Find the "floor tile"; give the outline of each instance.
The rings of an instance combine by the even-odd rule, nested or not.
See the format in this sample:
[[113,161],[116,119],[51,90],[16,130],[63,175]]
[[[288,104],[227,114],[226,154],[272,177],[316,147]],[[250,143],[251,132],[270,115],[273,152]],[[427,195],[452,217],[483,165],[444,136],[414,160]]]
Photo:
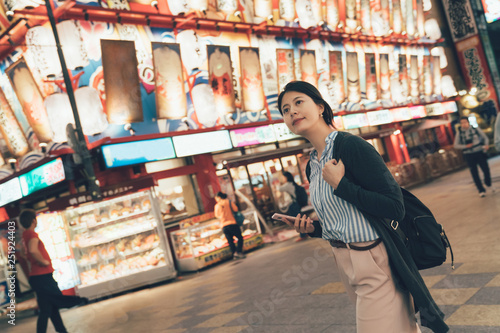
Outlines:
[[425,283],[428,288],[432,288],[433,286],[447,276],[445,275],[432,275],[428,276],[422,276],[423,279]]
[[220,314],[225,312],[229,310],[242,303],[243,302],[224,302],[226,303],[221,303],[211,307],[203,312],[199,313],[201,315],[207,315]]
[[496,273],[500,272],[499,264],[498,261],[477,261],[475,262],[468,262],[463,264],[452,272],[452,274],[465,274],[486,273]]
[[[480,290],[469,299],[466,303],[467,304],[490,305],[500,305],[500,287],[485,287]],[[500,312],[498,315],[500,316]]]
[[458,325],[481,326],[500,326],[500,305],[465,305],[461,307],[450,316],[447,321],[446,321],[448,325]]
[[211,331],[211,332],[216,333],[237,333],[242,331],[246,329],[249,326],[228,326],[226,327],[219,327]]
[[325,294],[342,293],[346,292],[346,290],[342,282],[333,282],[325,285],[319,288],[312,292],[313,295],[320,294]]
[[197,327],[220,327],[237,318],[245,314],[244,312],[240,313],[226,313],[217,315],[197,325]]
[[495,277],[495,273],[483,273],[479,274],[467,274],[455,275],[451,274],[446,277],[439,282],[434,285],[433,288],[440,289],[445,289],[468,288],[480,288],[486,285],[490,281]]
[[486,284],[487,287],[500,287],[500,274],[499,274],[495,276],[491,281]]
[[460,289],[430,289],[431,294],[435,301],[437,305],[459,305],[463,304],[469,300],[480,288],[462,288]]
[[218,296],[213,297],[208,300],[203,303],[205,304],[219,304],[227,301],[236,297],[240,296],[240,293],[233,293],[229,294],[225,294]]

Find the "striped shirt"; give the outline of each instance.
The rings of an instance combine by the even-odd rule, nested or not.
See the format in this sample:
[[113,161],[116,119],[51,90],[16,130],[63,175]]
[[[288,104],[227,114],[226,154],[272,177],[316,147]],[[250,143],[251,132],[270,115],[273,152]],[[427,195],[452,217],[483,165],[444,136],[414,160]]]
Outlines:
[[322,238],[328,240],[339,240],[345,243],[371,241],[379,238],[378,234],[372,227],[369,222],[359,210],[353,205],[334,194],[334,188],[325,181],[322,176],[322,170],[326,163],[332,159],[334,146],[334,142],[338,132],[334,131],[325,138],[326,146],[319,161],[317,151],[313,150],[310,155],[311,166],[310,187],[311,201],[320,220],[321,225],[323,229]]

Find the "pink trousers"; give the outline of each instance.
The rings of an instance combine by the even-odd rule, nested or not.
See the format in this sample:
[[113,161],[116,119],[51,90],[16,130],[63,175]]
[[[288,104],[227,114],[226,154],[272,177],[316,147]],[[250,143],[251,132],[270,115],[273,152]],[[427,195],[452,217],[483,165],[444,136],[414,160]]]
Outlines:
[[[343,283],[351,300],[356,303],[356,317],[357,333],[421,333],[420,329],[416,322],[412,296],[396,289],[391,272],[385,245],[381,243],[373,249],[365,251],[359,251],[343,248],[333,248],[334,257]],[[374,242],[351,243],[358,246],[367,246]]]

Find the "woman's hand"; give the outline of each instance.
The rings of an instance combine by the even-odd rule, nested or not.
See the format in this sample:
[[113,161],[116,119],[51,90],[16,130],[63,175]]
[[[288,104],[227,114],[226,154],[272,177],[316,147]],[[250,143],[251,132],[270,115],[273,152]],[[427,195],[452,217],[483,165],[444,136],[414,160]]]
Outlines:
[[340,159],[339,161],[332,159],[326,163],[322,170],[322,175],[324,180],[331,186],[335,189],[339,186],[338,185],[345,174],[345,168],[343,163]]
[[308,217],[304,214],[305,215],[298,214],[295,218],[294,224],[289,224],[294,227],[298,233],[312,233],[316,230],[313,224],[313,220]]

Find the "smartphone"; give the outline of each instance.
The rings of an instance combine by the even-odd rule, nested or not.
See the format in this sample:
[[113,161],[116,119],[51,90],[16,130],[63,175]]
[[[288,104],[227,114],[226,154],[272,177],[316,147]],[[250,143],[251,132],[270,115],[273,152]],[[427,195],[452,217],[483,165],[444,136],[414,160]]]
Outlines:
[[276,213],[272,215],[272,219],[273,219],[284,222],[288,221],[292,223],[295,223],[295,217],[294,217],[287,215]]

